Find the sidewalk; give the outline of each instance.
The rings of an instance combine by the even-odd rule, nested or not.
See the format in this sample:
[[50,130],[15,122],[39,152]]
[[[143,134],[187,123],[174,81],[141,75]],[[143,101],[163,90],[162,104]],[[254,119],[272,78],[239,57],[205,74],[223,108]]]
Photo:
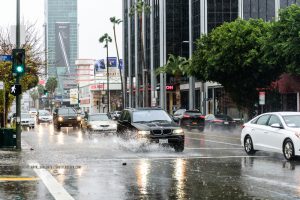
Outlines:
[[42,181],[38,178],[35,172],[30,167],[27,163],[28,162],[27,158],[29,158],[28,154],[31,152],[30,147],[25,143],[27,142],[22,142],[22,151],[18,151],[0,150],[0,199],[46,199],[53,199],[52,195],[48,192]]

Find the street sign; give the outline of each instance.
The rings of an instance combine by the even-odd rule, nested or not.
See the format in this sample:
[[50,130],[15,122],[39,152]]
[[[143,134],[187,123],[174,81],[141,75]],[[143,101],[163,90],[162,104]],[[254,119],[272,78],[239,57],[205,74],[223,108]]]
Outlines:
[[0,90],[3,90],[4,88],[4,82],[2,81],[0,81]]
[[0,61],[12,61],[12,56],[10,55],[0,55]]
[[10,93],[15,96],[17,96],[21,94],[22,93],[21,86],[20,84],[16,84],[12,85],[10,89]]
[[265,105],[265,92],[259,92],[259,105]]

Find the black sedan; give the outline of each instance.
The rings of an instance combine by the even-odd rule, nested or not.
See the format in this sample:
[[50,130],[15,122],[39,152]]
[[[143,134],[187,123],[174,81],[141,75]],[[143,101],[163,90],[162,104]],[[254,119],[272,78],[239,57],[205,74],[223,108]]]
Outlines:
[[205,117],[200,111],[196,110],[186,110],[183,114],[182,118],[179,121],[179,125],[182,127],[184,127],[190,130],[191,129],[195,128],[202,132],[204,130],[205,124]]
[[236,128],[236,123],[233,118],[227,115],[223,114],[219,114],[213,115],[214,114],[209,114],[205,116],[205,125],[208,129],[212,131],[213,130],[232,130]]
[[135,109],[132,108],[123,110],[118,121],[117,126],[117,135],[126,138],[133,137],[137,139],[145,140],[151,142],[158,143],[164,145],[169,145],[174,147],[175,151],[180,152],[184,151],[184,133],[182,128],[172,120],[166,111],[160,108],[147,108]]

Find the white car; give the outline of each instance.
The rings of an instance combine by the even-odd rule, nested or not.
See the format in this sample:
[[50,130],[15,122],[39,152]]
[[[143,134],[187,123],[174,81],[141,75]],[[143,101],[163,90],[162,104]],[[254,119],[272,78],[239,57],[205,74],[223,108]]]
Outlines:
[[37,110],[35,109],[31,109],[30,111],[29,109],[29,114],[34,117],[36,116],[37,112]]
[[35,126],[35,121],[34,117],[33,117],[28,113],[21,113],[21,124],[22,128],[28,127],[30,128],[34,128]]
[[91,114],[87,116],[89,117],[83,119],[81,123],[81,128],[83,132],[87,131],[91,132],[106,133],[116,133],[117,129],[117,124],[115,120],[110,119],[109,115],[105,113],[99,113],[95,114]]
[[39,110],[36,116],[36,118],[37,124],[44,123],[52,123],[53,121],[53,117],[50,113],[49,111],[45,110]]
[[254,154],[258,150],[273,152],[283,153],[284,157],[288,160],[293,160],[296,156],[300,156],[300,112],[274,112],[270,113],[265,113],[258,116],[243,125],[241,136],[241,143],[245,150],[247,154]]

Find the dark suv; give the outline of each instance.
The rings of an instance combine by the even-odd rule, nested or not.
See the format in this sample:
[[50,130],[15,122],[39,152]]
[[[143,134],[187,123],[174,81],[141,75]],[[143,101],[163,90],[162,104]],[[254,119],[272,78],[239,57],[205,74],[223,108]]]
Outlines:
[[118,136],[127,137],[132,137],[139,139],[145,139],[148,141],[170,146],[174,147],[175,151],[180,152],[184,151],[184,134],[183,129],[178,126],[171,118],[166,111],[160,108],[144,108],[136,109],[130,108],[122,111],[119,119],[117,125],[117,132]]
[[60,130],[61,127],[72,127],[75,129],[76,127],[80,127],[81,122],[81,118],[80,115],[78,115],[75,109],[71,107],[63,107],[59,108],[56,108],[53,113],[53,123],[55,128],[56,126],[57,130]]

